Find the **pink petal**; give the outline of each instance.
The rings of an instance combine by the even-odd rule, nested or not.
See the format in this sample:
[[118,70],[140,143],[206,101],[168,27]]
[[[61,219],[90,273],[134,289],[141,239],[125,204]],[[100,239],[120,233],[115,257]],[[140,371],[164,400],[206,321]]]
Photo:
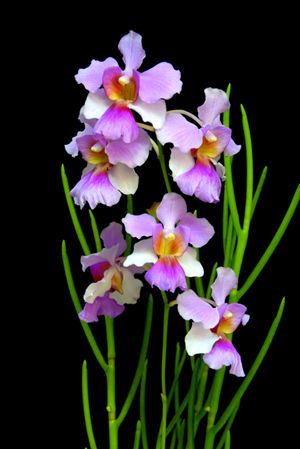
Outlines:
[[177,296],[178,311],[181,316],[186,320],[192,320],[195,322],[202,322],[204,329],[209,329],[214,328],[217,324],[219,320],[219,314],[217,309],[208,304],[205,300],[199,297],[191,290],[188,290]]
[[153,231],[156,224],[156,221],[154,217],[148,214],[144,213],[145,214],[137,215],[127,214],[122,220],[126,230],[130,235],[139,239],[144,236],[148,237],[152,236]]
[[116,255],[117,256],[119,256],[125,251],[126,247],[126,243],[123,234],[122,229],[122,225],[118,223],[114,222],[111,222],[107,227],[103,229],[100,235],[106,248],[110,248],[114,246],[114,245],[118,245],[118,251]]
[[192,213],[188,212],[180,219],[180,224],[186,226],[190,229],[190,237],[189,242],[195,247],[199,248],[205,245],[213,236],[215,232],[213,227],[207,220],[203,218],[199,218],[195,217]]
[[193,124],[186,120],[181,114],[175,113],[168,113],[164,124],[162,128],[157,131],[157,136],[159,140],[162,144],[171,143],[176,147],[178,147],[182,152],[186,153],[195,148],[199,148],[202,142],[202,131]]
[[147,103],[138,98],[135,102],[128,105],[129,108],[137,112],[142,118],[144,122],[150,122],[155,129],[161,128],[163,126],[166,116],[166,105],[164,100],[160,100],[155,103]]
[[245,375],[242,364],[240,355],[236,350],[233,345],[228,339],[223,337],[216,342],[213,347],[211,351],[203,356],[203,359],[208,366],[213,369],[217,370],[224,366],[231,366],[231,367],[229,372],[239,377],[244,377]]
[[85,272],[87,268],[97,265],[101,263],[109,263],[109,265],[113,265],[117,256],[118,252],[118,247],[119,246],[115,245],[109,248],[103,248],[100,252],[91,254],[87,256],[82,256],[80,260],[81,262],[83,272],[84,270]]
[[233,333],[236,329],[243,321],[244,316],[247,309],[244,305],[236,303],[230,304],[224,304],[224,309],[222,306],[222,317],[220,323],[218,327],[218,332],[229,334]]
[[102,133],[107,139],[116,140],[121,138],[127,143],[131,142],[137,138],[139,134],[139,129],[134,118],[132,113],[130,109],[125,105],[114,103],[116,104],[112,104],[97,122],[94,129],[98,133]]
[[224,303],[225,299],[234,288],[236,288],[238,281],[238,279],[234,271],[230,268],[219,267],[217,270],[217,277],[215,281],[211,286],[212,290],[212,296],[218,306],[222,305]]
[[239,152],[241,148],[241,145],[237,145],[231,138],[228,144],[225,149],[225,153],[227,156],[231,156]]
[[158,64],[152,68],[140,74],[140,88],[139,92],[140,98],[144,101],[148,103],[154,103],[161,99],[169,99],[176,93],[180,93],[182,86],[182,81],[180,80],[181,74],[179,70],[175,70],[171,64],[164,62]]
[[161,203],[157,208],[156,213],[158,218],[163,224],[165,230],[170,231],[174,229],[176,224],[183,216],[187,212],[187,208],[185,200],[177,193],[168,193],[164,195]]
[[151,143],[148,134],[143,130],[139,128],[137,139],[130,143],[126,143],[120,139],[113,141],[109,142],[106,147],[105,151],[108,156],[110,163],[115,164],[122,163],[132,168],[143,165],[147,159],[151,148]]
[[208,88],[204,90],[205,94],[205,101],[203,105],[198,108],[198,116],[202,123],[202,126],[208,124],[212,125],[216,119],[218,119],[220,114],[224,112],[229,109],[230,105],[227,95],[225,92],[219,89]]
[[162,257],[146,272],[145,278],[149,283],[152,287],[157,286],[161,290],[174,292],[177,287],[183,290],[187,289],[185,274],[182,268],[175,257]]
[[[224,150],[226,148],[230,141],[232,132],[231,129],[225,127],[221,125],[217,126],[211,127],[208,127],[207,131],[207,135],[209,133],[213,135],[213,136],[217,138],[216,142],[213,143],[213,148],[216,153],[216,155],[220,155]],[[204,136],[206,135],[205,133]]]
[[195,163],[195,160],[191,153],[184,153],[180,151],[180,149],[175,147],[171,150],[171,154],[169,162],[169,168],[171,169],[173,178],[176,182],[176,178],[182,174],[186,173],[187,172],[194,167]]
[[97,297],[92,304],[85,304],[84,308],[79,314],[80,319],[88,323],[94,322],[98,322],[98,316],[104,315],[109,317],[114,318],[122,313],[125,309],[124,305],[118,304],[115,300],[110,298],[108,292],[105,296],[101,297]]
[[82,83],[87,90],[94,93],[97,89],[101,87],[102,83],[103,72],[109,67],[118,66],[118,63],[113,58],[109,57],[103,61],[92,60],[90,66],[84,69],[80,69],[78,73],[75,78],[78,83]]
[[188,355],[193,356],[196,354],[205,354],[211,351],[213,346],[219,338],[216,334],[207,329],[203,327],[202,323],[193,323],[191,329],[187,334],[185,338],[186,352],[187,350]]
[[142,46],[142,36],[137,33],[130,31],[127,35],[123,36],[120,41],[118,47],[123,56],[123,60],[125,64],[127,73],[131,74],[132,69],[138,69],[141,65],[145,56],[145,52]]
[[72,157],[76,157],[78,154],[79,149],[78,142],[80,139],[90,133],[92,130],[89,126],[85,126],[85,128],[83,131],[79,131],[76,136],[72,138],[71,142],[69,144],[65,145],[65,149],[67,153],[71,155]]
[[91,209],[95,208],[97,204],[104,204],[108,206],[111,206],[119,202],[121,195],[119,191],[114,188],[108,177],[107,172],[100,172],[96,169],[90,171],[81,178],[81,179],[70,192],[71,196],[74,198],[74,202],[82,208],[87,201]]

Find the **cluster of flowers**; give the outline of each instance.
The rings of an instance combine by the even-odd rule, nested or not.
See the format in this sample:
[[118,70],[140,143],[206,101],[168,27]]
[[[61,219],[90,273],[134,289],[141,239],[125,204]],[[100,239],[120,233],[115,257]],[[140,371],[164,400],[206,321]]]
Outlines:
[[[181,91],[182,85],[179,72],[171,64],[163,62],[144,72],[138,71],[145,56],[140,35],[132,31],[121,39],[118,47],[123,56],[125,70],[121,69],[115,59],[110,57],[103,61],[93,60],[89,67],[79,70],[76,78],[89,92],[79,117],[85,128],[66,147],[66,151],[74,157],[80,152],[87,165],[80,180],[71,191],[75,203],[81,207],[87,202],[92,209],[99,203],[112,206],[120,200],[121,194],[134,194],[138,187],[138,177],[134,168],[145,163],[152,145],[143,123],[137,122],[132,111],[140,115],[143,121],[150,123],[160,142],[172,144],[169,166],[174,180],[183,194],[193,195],[205,202],[214,203],[219,201],[224,168],[218,161],[222,152],[232,156],[241,148],[232,141],[230,129],[222,125],[219,115],[231,107],[227,96],[222,90],[209,88],[205,90],[205,103],[198,108],[197,126],[188,121],[181,113],[167,111],[165,101]],[[187,285],[186,277],[203,277],[204,270],[197,257],[196,249],[205,245],[214,236],[214,229],[206,219],[197,217],[188,211],[185,200],[178,193],[167,193],[151,212],[138,215],[127,214],[122,220],[127,233],[138,239],[146,237],[135,244],[131,255],[122,257],[126,247],[121,224],[114,222],[102,231],[103,248],[101,252],[80,258],[83,270],[90,269],[94,282],[87,288],[84,297],[86,304],[79,317],[86,322],[95,322],[101,314],[114,318],[123,312],[126,304],[134,304],[138,300],[143,282],[134,276],[145,272],[144,278],[152,287],[157,286],[160,290],[174,292],[178,287],[182,292],[176,298],[179,313],[185,320],[192,320],[192,326],[185,339],[188,355],[204,354],[204,360],[212,369],[219,369],[222,365],[231,366],[230,372],[238,376],[244,375],[240,356],[226,334],[231,334],[240,323],[245,324],[249,318],[243,305],[225,303],[225,298],[237,285],[237,277],[231,268],[218,267],[216,279],[212,286],[212,299],[199,298]]]

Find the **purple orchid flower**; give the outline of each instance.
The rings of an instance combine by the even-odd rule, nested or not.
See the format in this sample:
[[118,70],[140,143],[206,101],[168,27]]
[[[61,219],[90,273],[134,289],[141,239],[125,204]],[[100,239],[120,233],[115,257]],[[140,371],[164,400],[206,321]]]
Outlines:
[[198,114],[202,128],[200,129],[196,126],[188,121],[180,113],[168,113],[163,128],[157,131],[157,135],[162,145],[169,142],[174,145],[171,154],[169,165],[174,179],[182,192],[188,195],[194,195],[202,201],[210,203],[215,203],[219,201],[221,189],[221,179],[224,179],[224,167],[218,161],[223,150],[226,155],[234,155],[240,150],[241,146],[235,144],[231,138],[231,129],[223,126],[220,120],[220,114],[229,109],[230,104],[226,93],[218,89],[207,88],[205,91],[206,98],[204,104],[198,108]]
[[89,92],[86,102],[83,109],[83,113],[86,119],[97,119],[95,126],[95,131],[102,134],[107,138],[113,140],[122,138],[127,143],[134,141],[138,136],[138,127],[131,111],[136,111],[144,121],[149,121],[156,129],[162,127],[166,116],[166,110],[165,99],[169,99],[176,93],[181,92],[182,84],[180,77],[180,71],[174,69],[171,64],[163,62],[144,72],[136,71],[142,64],[145,54],[142,44],[142,37],[136,33],[131,31],[121,39],[118,47],[123,56],[123,60],[125,64],[125,70],[121,69],[116,60],[110,57],[103,61],[93,60],[90,66],[84,69],[80,69],[76,77],[77,83],[82,83]]
[[146,273],[145,278],[151,286],[156,286],[161,290],[174,292],[177,287],[183,290],[187,288],[186,277],[199,277],[203,275],[203,267],[197,259],[195,249],[189,246],[189,243],[198,249],[206,244],[214,234],[214,230],[207,220],[202,218],[196,218],[192,213],[188,213],[186,203],[182,197],[175,193],[166,193],[156,210],[156,214],[161,223],[157,223],[155,218],[149,214],[134,215],[128,214],[122,219],[127,233],[137,238],[150,237],[135,244],[133,253],[126,258],[123,266],[135,265],[139,267],[149,264],[153,265]]
[[105,315],[114,318],[122,313],[125,309],[124,304],[135,304],[140,295],[140,291],[143,284],[140,280],[134,278],[134,274],[142,271],[136,267],[132,266],[125,268],[123,263],[124,258],[120,257],[126,249],[126,244],[122,232],[122,226],[116,222],[112,222],[109,226],[104,229],[101,234],[101,238],[104,244],[104,248],[100,252],[86,256],[82,256],[81,261],[83,272],[89,267],[95,282],[89,285],[84,295],[84,299],[86,304],[79,315],[80,319],[89,323],[98,321],[98,316]]
[[87,200],[92,210],[99,203],[111,206],[117,203],[121,197],[121,193],[126,194],[134,194],[138,187],[138,176],[133,168],[142,165],[146,160],[149,154],[151,147],[150,139],[145,131],[141,129],[138,130],[138,135],[135,141],[130,143],[126,143],[120,139],[113,141],[109,141],[101,134],[95,133],[92,127],[86,124],[85,130],[78,133],[66,147],[66,151],[74,157],[80,152],[84,160],[88,162],[87,166],[84,170],[81,180],[77,183],[70,193],[74,198],[74,202],[82,208]]
[[217,272],[217,277],[215,281],[212,285],[212,293],[214,307],[206,301],[213,302],[204,298],[199,298],[192,290],[188,290],[183,293],[178,295],[177,300],[179,314],[186,320],[193,320],[191,328],[185,337],[185,341],[187,353],[191,356],[198,354],[204,354],[203,359],[209,367],[216,370],[224,366],[231,366],[230,373],[240,377],[245,376],[240,356],[230,340],[226,336],[226,334],[232,334],[241,322],[244,326],[248,321],[250,317],[245,313],[247,309],[244,305],[235,303],[229,304],[225,303],[225,299],[229,294],[237,285],[238,280],[233,270],[229,268],[218,267]]

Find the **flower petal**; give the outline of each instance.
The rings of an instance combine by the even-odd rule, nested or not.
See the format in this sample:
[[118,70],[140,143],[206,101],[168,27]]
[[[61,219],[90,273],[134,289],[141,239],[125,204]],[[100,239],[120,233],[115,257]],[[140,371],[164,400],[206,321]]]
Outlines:
[[114,246],[107,248],[103,248],[100,252],[91,254],[87,256],[82,256],[80,260],[82,266],[82,270],[84,271],[88,268],[95,265],[103,262],[107,262],[111,265],[113,265],[117,256],[118,252],[118,247],[119,246],[115,245]]
[[126,242],[123,235],[122,229],[122,225],[118,223],[114,222],[111,222],[107,227],[103,229],[100,235],[100,236],[103,241],[106,248],[110,248],[116,246],[114,245],[118,245],[118,249],[116,255],[117,256],[119,256],[125,251],[126,247]]
[[208,124],[212,125],[217,118],[218,120],[219,115],[224,112],[230,108],[230,103],[227,94],[223,91],[219,89],[212,88],[208,88],[204,90],[205,94],[205,101],[203,105],[198,108],[198,114],[199,118],[202,123],[202,126]]
[[99,119],[107,110],[112,104],[112,103],[107,97],[103,88],[94,93],[90,93],[87,97],[84,105],[82,111],[82,116],[84,120]]
[[201,277],[203,276],[204,272],[203,268],[201,264],[197,259],[196,254],[196,250],[190,247],[188,247],[184,254],[181,256],[177,258],[177,259],[184,271],[186,276],[189,277]]
[[120,268],[121,273],[123,278],[122,283],[122,287],[123,291],[122,293],[115,291],[109,295],[110,297],[116,300],[118,304],[135,304],[140,296],[140,291],[143,285],[143,283],[139,280],[134,278],[133,274],[131,273],[129,269],[124,268]]
[[174,146],[179,148],[181,152],[187,153],[192,149],[200,147],[202,143],[202,131],[183,117],[180,113],[168,113],[166,117],[165,123],[161,129],[157,130],[157,136],[159,140],[162,144],[173,143]]
[[177,299],[178,309],[179,314],[186,320],[190,320],[191,319],[195,322],[202,322],[204,329],[209,329],[213,328],[218,324],[219,320],[219,314],[217,309],[209,304],[203,299],[199,297],[192,290],[188,290],[178,295]]
[[83,309],[79,314],[80,319],[88,323],[94,322],[98,322],[98,316],[103,315],[111,317],[109,318],[114,318],[119,315],[125,310],[125,306],[118,304],[115,300],[110,298],[108,292],[102,297],[97,297],[93,303],[93,304],[86,303]]
[[201,323],[193,323],[190,330],[187,334],[185,338],[186,352],[191,356],[198,354],[205,354],[210,352],[214,344],[218,341],[219,337],[214,333],[207,329],[205,329]]
[[153,288],[154,284],[161,290],[174,292],[177,287],[183,290],[187,288],[186,280],[184,271],[180,265],[177,261],[175,257],[170,256],[161,257],[147,272],[145,275],[145,278]]
[[122,104],[114,103],[106,111],[99,119],[96,124],[94,128],[96,133],[102,133],[107,139],[116,140],[121,138],[127,143],[131,142],[137,138],[139,134],[139,129],[131,111],[127,106]]
[[236,303],[230,304],[224,304],[224,310],[222,311],[222,315],[221,320],[218,327],[218,332],[222,333],[229,334],[233,333],[243,320],[243,318],[247,309],[244,305]]
[[170,159],[169,162],[169,166],[172,172],[172,175],[175,181],[177,177],[193,168],[195,164],[195,160],[192,156],[191,153],[183,153],[180,149],[175,147],[171,151]]
[[238,279],[234,271],[230,268],[219,267],[217,270],[217,277],[215,281],[211,286],[212,292],[212,296],[218,306],[222,305],[225,301],[225,299],[234,288],[236,288],[238,281]]
[[213,227],[207,220],[203,218],[199,218],[195,217],[192,213],[188,212],[182,217],[180,221],[180,225],[184,225],[190,229],[190,235],[189,242],[195,247],[199,248],[205,245],[213,236],[215,232]]
[[132,168],[143,165],[147,159],[151,148],[151,143],[148,134],[140,128],[137,139],[130,143],[126,143],[120,139],[113,141],[109,142],[106,147],[105,151],[108,156],[110,163],[114,164],[122,163]]
[[[224,150],[230,142],[231,138],[232,131],[228,128],[220,125],[211,127],[209,126],[206,127],[206,134],[204,130],[204,139],[203,144],[200,149],[201,153],[209,157],[214,158],[220,155]],[[208,139],[215,139],[212,141]]]
[[154,263],[157,261],[157,257],[154,252],[153,247],[152,238],[148,238],[150,239],[145,239],[138,242],[134,245],[133,253],[126,258],[123,264],[124,267],[127,267],[131,265],[135,265],[139,267],[149,263]]
[[91,132],[91,128],[88,126],[87,125],[83,131],[79,131],[76,136],[74,136],[69,144],[65,145],[65,149],[67,153],[71,155],[72,157],[76,157],[78,155],[79,149],[77,139],[84,137],[87,134]]
[[104,204],[108,206],[111,206],[119,202],[121,195],[119,191],[114,188],[110,180],[109,180],[107,172],[100,172],[96,169],[90,171],[84,175],[81,179],[70,192],[71,196],[74,198],[74,202],[82,208],[87,200],[91,209],[95,208],[97,204]]
[[109,57],[103,61],[92,60],[91,65],[84,69],[80,69],[75,77],[78,84],[82,83],[87,90],[94,93],[97,89],[101,87],[102,83],[102,79],[104,70],[110,67],[117,66],[119,65],[114,58]]
[[237,145],[233,140],[234,139],[230,139],[230,140],[226,148],[225,149],[225,153],[227,156],[231,156],[239,152],[241,148],[241,145]]
[[142,36],[137,33],[130,31],[127,35],[123,36],[120,41],[118,47],[119,51],[122,53],[124,62],[126,67],[126,71],[130,74],[133,69],[138,69],[141,65],[145,56],[145,52],[142,46]]
[[137,112],[142,118],[144,122],[150,122],[155,129],[161,128],[163,126],[166,116],[166,105],[164,100],[160,100],[155,103],[147,103],[138,98],[135,102],[128,105],[129,108]]
[[123,164],[117,164],[110,169],[108,174],[110,182],[115,188],[119,190],[124,194],[128,195],[129,194],[134,194],[138,187],[139,178],[134,169],[130,168]]
[[231,366],[230,370],[229,372],[239,377],[244,377],[245,375],[242,364],[240,355],[236,350],[233,345],[228,339],[223,337],[218,341],[216,342],[211,351],[203,356],[203,359],[208,366],[213,369],[217,370],[224,366]]
[[176,223],[180,220],[187,211],[187,206],[185,201],[179,194],[175,193],[168,193],[164,195],[164,196],[160,204],[157,208],[156,213],[158,218],[162,223],[166,231],[172,231],[175,227]]
[[190,231],[188,227],[182,226],[177,226],[173,231],[169,233],[164,231],[162,224],[160,222],[154,226],[153,231],[153,247],[156,254],[160,256],[172,256],[179,257],[186,251],[188,244],[190,236]]
[[169,99],[176,93],[180,93],[182,88],[182,81],[180,80],[181,74],[179,70],[175,70],[171,64],[164,62],[158,64],[150,69],[140,74],[140,88],[139,92],[140,98],[144,101],[148,103],[154,103],[161,99]]
[[156,224],[156,221],[154,217],[150,215],[145,213],[140,215],[134,215],[128,213],[122,220],[126,230],[130,235],[139,239],[145,236],[147,237],[152,236],[153,230]]
[[115,273],[115,267],[111,267],[105,271],[104,276],[101,280],[91,284],[88,286],[83,297],[85,302],[89,303],[93,303],[98,296],[101,297],[109,290],[110,290],[111,286],[112,277],[113,277]]

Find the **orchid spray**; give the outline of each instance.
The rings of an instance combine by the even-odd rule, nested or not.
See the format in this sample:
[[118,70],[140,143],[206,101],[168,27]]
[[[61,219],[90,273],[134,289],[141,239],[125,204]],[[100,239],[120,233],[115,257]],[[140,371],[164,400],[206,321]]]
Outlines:
[[[247,307],[239,302],[258,277],[282,238],[299,203],[300,191],[298,187],[274,237],[242,285],[239,281],[252,218],[265,181],[266,168],[262,173],[257,186],[253,188],[253,165],[251,136],[246,110],[240,107],[245,141],[243,145],[234,142],[230,125],[230,85],[226,92],[216,88],[205,88],[205,102],[198,107],[197,115],[180,109],[168,111],[166,101],[182,89],[181,73],[169,63],[163,61],[147,71],[139,71],[145,56],[141,35],[131,31],[119,41],[119,49],[123,57],[124,69],[111,56],[103,61],[93,60],[88,68],[80,69],[75,78],[87,91],[87,97],[79,115],[82,128],[66,147],[66,151],[75,158],[79,153],[87,163],[80,180],[70,189],[65,169],[62,165],[62,181],[71,218],[83,252],[71,265],[81,263],[83,270],[89,272],[86,276],[86,289],[81,298],[77,294],[65,241],[61,248],[67,283],[84,332],[96,359],[105,374],[107,397],[103,399],[102,407],[107,410],[109,449],[118,449],[118,432],[135,400],[140,404],[135,420],[136,430],[126,447],[149,449],[149,433],[157,435],[155,449],[199,447],[206,449],[230,449],[231,428],[241,400],[266,354],[278,327],[284,308],[284,299],[251,368],[245,372],[242,361],[243,350],[233,333],[248,321]],[[134,376],[123,405],[117,402],[116,383],[122,381],[122,375],[117,375],[115,362],[118,346],[114,331],[120,314],[142,300],[148,302],[140,353]],[[157,395],[161,397],[160,424],[153,430],[151,417],[147,423],[147,353],[152,323],[153,301],[163,301],[162,346],[156,353],[160,358],[161,384]],[[135,168],[145,164],[152,149],[156,152],[166,189],[153,205],[144,204],[144,214],[134,214],[134,196],[140,181]],[[204,254],[211,238],[220,238],[206,217],[198,217],[202,202],[210,203],[212,208],[219,208],[221,197],[223,204],[223,254],[215,255],[215,260],[223,259],[223,263],[214,265],[210,271],[200,262],[199,247]],[[242,216],[236,202],[232,161],[237,152],[244,152],[246,161],[246,190],[244,212]],[[103,447],[95,440],[93,428],[98,425],[91,415],[89,404],[87,362],[82,365],[83,407],[88,441],[91,449]],[[127,211],[105,227],[95,220],[92,210],[100,204],[110,208],[120,201],[122,194],[127,195]],[[219,406],[223,383],[228,368],[229,374],[240,378],[236,393],[222,410]],[[92,252],[79,222],[78,212],[87,202],[95,244]],[[181,317],[184,331],[178,342],[168,339],[168,325],[173,313]],[[105,326],[107,339],[107,356],[103,356],[103,342],[95,339],[93,329],[97,326]],[[168,369],[167,356],[172,344],[175,355],[175,370]],[[193,195],[200,206],[190,211],[188,204]],[[166,162],[164,145],[171,145],[170,159]],[[179,382],[184,371],[185,384]],[[101,433],[106,431],[102,422]],[[171,183],[177,191],[172,192]],[[255,323],[255,315],[250,320]]]

